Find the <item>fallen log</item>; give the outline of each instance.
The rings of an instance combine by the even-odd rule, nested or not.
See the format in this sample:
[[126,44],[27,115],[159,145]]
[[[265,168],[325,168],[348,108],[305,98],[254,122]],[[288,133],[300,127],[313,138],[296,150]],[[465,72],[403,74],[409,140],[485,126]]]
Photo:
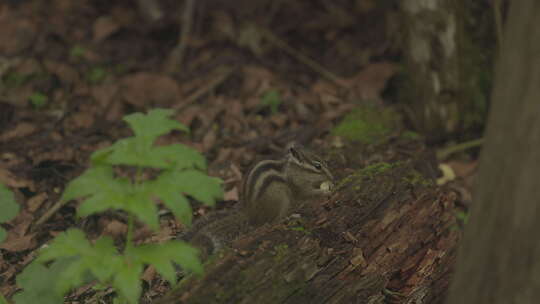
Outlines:
[[156,303],[411,303],[443,303],[449,283],[450,273],[456,257],[456,245],[461,234],[455,212],[456,193],[449,189],[437,186],[434,181],[436,169],[433,155],[420,143],[402,142],[375,148],[351,148],[331,156],[330,164],[337,165],[336,175],[342,177],[332,196],[300,212],[300,217],[290,217],[281,223],[261,227],[237,239],[230,249],[219,252],[206,265],[204,276],[187,278]]

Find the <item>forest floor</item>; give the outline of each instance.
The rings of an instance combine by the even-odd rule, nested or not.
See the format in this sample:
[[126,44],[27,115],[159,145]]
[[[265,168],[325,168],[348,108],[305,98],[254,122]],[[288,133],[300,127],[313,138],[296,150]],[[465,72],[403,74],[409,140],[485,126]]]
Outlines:
[[[389,106],[396,102],[382,95],[391,78],[398,73],[400,49],[399,25],[396,8],[373,1],[222,1],[218,0],[196,1],[191,14],[184,14],[184,1],[158,0],[163,15],[159,20],[151,21],[147,10],[135,5],[136,1],[70,0],[40,1],[14,0],[0,3],[0,181],[14,191],[22,210],[17,218],[2,226],[9,230],[8,239],[0,245],[0,293],[10,298],[17,291],[16,276],[35,256],[38,249],[61,231],[77,224],[75,213],[76,201],[61,208],[36,228],[36,223],[58,200],[66,184],[88,167],[89,155],[94,151],[131,134],[121,117],[134,112],[143,112],[153,108],[170,108],[175,110],[174,118],[191,128],[190,134],[173,133],[161,139],[162,143],[181,142],[195,148],[207,157],[211,174],[224,179],[226,207],[237,201],[242,174],[257,156],[275,154],[290,140],[302,138],[316,146],[339,145],[339,141],[329,133],[349,111],[359,105]],[[126,231],[126,223],[108,215],[84,223],[92,237],[107,235],[117,237]],[[170,239],[183,228],[181,223],[171,218],[162,220],[160,233],[154,234],[143,228],[136,232],[137,243],[157,242]],[[144,274],[144,299],[155,299],[170,288],[150,267]],[[466,178],[461,194],[470,197],[469,185],[476,167],[476,161],[459,161],[451,164],[457,175]],[[96,296],[90,285],[72,292],[68,300],[76,302]],[[204,214],[208,209],[195,207],[195,214]],[[172,57],[175,48],[181,49],[181,57]],[[181,34],[186,27],[191,28],[187,36]]]

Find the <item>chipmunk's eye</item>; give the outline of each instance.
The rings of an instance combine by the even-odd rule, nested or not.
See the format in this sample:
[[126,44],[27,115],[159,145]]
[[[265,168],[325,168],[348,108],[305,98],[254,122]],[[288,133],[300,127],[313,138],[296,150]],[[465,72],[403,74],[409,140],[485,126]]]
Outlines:
[[313,165],[316,169],[321,170],[322,168],[322,164],[320,162],[316,161],[312,163],[314,164]]

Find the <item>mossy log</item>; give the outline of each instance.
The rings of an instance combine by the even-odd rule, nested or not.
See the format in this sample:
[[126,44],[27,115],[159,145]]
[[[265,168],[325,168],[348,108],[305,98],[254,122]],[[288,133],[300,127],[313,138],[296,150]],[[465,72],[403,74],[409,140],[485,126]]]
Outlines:
[[[456,257],[456,244],[461,234],[455,215],[456,192],[435,185],[430,154],[421,144],[413,147],[415,157],[408,157],[411,146],[400,144],[370,152],[350,149],[336,154],[334,164],[341,163],[337,173],[343,177],[334,195],[326,200],[314,203],[313,208],[300,211],[301,217],[291,217],[279,224],[261,227],[239,238],[231,248],[221,252],[208,262],[204,277],[187,279],[156,303],[369,303],[442,303],[449,283],[449,275]],[[371,152],[383,157],[361,157]],[[372,163],[355,171],[351,168]]]

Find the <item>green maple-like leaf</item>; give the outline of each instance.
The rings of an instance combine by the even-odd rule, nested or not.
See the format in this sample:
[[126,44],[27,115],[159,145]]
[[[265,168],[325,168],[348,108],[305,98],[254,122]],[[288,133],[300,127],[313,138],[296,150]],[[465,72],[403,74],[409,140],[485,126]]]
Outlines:
[[187,127],[180,123],[169,118],[174,112],[173,110],[163,109],[153,109],[145,115],[141,113],[136,113],[125,116],[124,119],[130,126],[133,129],[136,136],[143,138],[152,143],[158,136],[163,135],[175,129],[187,132],[189,131]]
[[139,219],[154,229],[158,228],[157,208],[152,198],[153,194],[149,190],[144,184],[138,185],[133,185],[128,179],[113,178],[113,171],[111,167],[100,166],[89,169],[79,177],[70,182],[63,194],[62,199],[67,201],[78,197],[82,197],[86,199],[80,206],[77,212],[78,216],[87,216],[94,213],[102,212],[108,209],[117,209],[124,210],[133,214]]
[[112,285],[123,297],[127,299],[129,303],[137,303],[141,293],[142,288],[141,287],[140,277],[142,273],[143,268],[143,264],[138,261],[126,260],[117,271],[115,274]]
[[55,259],[73,258],[70,264],[61,271],[54,289],[59,294],[65,294],[70,290],[88,281],[88,274],[103,284],[110,282],[123,295],[134,304],[140,295],[140,284],[139,280],[143,264],[139,261],[134,261],[126,256],[119,255],[115,247],[112,239],[108,237],[100,238],[92,245],[85,237],[82,231],[75,229],[71,229],[58,235],[48,247],[42,250],[36,261],[42,263]]
[[0,183],[0,210],[3,210],[0,213],[0,223],[8,221],[12,219],[16,216],[19,211],[19,206],[16,202],[13,193],[4,185]]
[[197,170],[186,170],[184,171],[172,171],[170,179],[176,182],[178,191],[186,194],[207,205],[212,206],[215,204],[216,200],[223,196],[223,190],[221,186],[221,181],[219,178],[211,177]]
[[170,209],[177,218],[187,225],[191,225],[192,216],[190,207],[185,195],[188,195],[202,202],[207,205],[213,206],[217,200],[224,194],[221,185],[221,180],[217,178],[211,177],[197,170],[169,170],[164,172],[154,181],[148,184],[155,196],[161,199],[166,206]]
[[191,168],[206,169],[206,162],[203,156],[199,152],[194,149],[184,145],[176,144],[165,146],[159,146],[155,147],[145,142],[138,137],[130,137],[118,141],[109,147],[95,152],[91,158],[94,164],[106,163],[110,165],[125,165],[141,167],[164,169],[173,168],[182,169]]
[[184,145],[176,144],[171,144],[173,145],[155,147],[153,150],[155,157],[166,160],[170,168],[181,169],[188,169],[195,168],[203,170],[207,169],[206,168],[206,162],[203,156],[196,150],[190,147]]
[[56,284],[60,279],[63,270],[71,263],[71,259],[63,259],[53,262],[48,268],[35,260],[27,266],[25,268],[17,277],[17,285],[24,290],[13,296],[14,302],[18,304],[32,304],[36,303],[45,304],[54,304],[63,303],[63,294],[56,292]]
[[178,264],[184,269],[193,272],[197,274],[201,274],[203,270],[202,266],[198,258],[198,250],[184,242],[178,241],[170,241],[162,244],[148,244],[132,248],[129,254],[135,260],[142,264],[146,264],[153,265],[158,273],[159,273],[172,284],[176,283],[176,274],[173,262]]

